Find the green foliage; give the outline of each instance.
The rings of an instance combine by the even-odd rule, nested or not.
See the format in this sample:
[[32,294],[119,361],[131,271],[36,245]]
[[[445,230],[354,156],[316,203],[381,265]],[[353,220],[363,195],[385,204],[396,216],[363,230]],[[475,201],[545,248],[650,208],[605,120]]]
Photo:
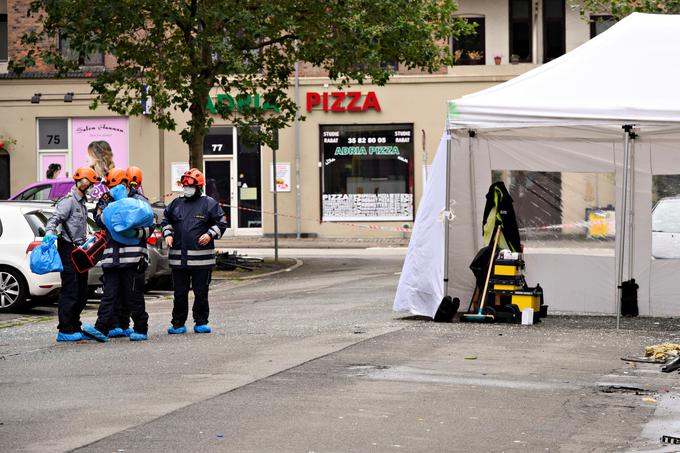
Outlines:
[[625,17],[634,12],[669,14],[676,14],[680,13],[680,0],[614,0],[610,1],[598,0],[583,0],[575,5],[580,11],[582,16],[586,16],[594,14],[602,14],[611,15],[618,19]]
[[[379,85],[386,83],[393,71],[382,62],[398,61],[409,68],[422,68],[431,72],[452,62],[447,39],[473,32],[472,26],[452,17],[457,5],[454,0],[177,0],[33,0],[30,6],[30,13],[38,16],[43,29],[24,35],[23,42],[31,48],[26,55],[11,63],[11,70],[20,72],[35,65],[38,58],[53,65],[60,75],[79,68],[90,53],[99,52],[116,57],[118,66],[96,76],[91,88],[97,96],[92,107],[103,104],[119,114],[137,115],[142,113],[143,86],[147,86],[154,100],[150,117],[160,128],[174,130],[177,126],[174,111],[189,112],[191,117],[179,133],[190,147],[193,164],[200,163],[203,137],[214,120],[206,108],[208,96],[215,87],[233,95],[259,95],[264,101],[278,106],[278,111],[248,108],[236,113],[220,104],[218,114],[249,133],[254,140],[272,145],[272,131],[291,124],[297,107],[288,92],[296,61],[307,62],[327,70],[340,87],[369,80]],[[54,43],[58,35],[66,37],[76,58],[63,58],[55,44],[44,46],[45,38]]]

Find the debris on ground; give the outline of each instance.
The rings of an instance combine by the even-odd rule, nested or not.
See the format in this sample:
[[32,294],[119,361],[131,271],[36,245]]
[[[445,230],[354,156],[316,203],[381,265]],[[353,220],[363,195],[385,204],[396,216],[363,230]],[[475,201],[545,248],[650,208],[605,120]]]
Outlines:
[[645,355],[648,357],[652,357],[660,362],[665,363],[671,360],[680,355],[680,344],[672,343],[662,343],[654,345],[645,347]]
[[655,399],[650,397],[649,397],[642,398],[642,401],[648,403],[655,403],[658,401]]
[[226,252],[216,254],[216,266],[217,270],[228,271],[234,270],[238,268],[250,271],[255,270],[262,266],[264,260],[261,258],[254,258],[240,255],[235,251],[232,253]]

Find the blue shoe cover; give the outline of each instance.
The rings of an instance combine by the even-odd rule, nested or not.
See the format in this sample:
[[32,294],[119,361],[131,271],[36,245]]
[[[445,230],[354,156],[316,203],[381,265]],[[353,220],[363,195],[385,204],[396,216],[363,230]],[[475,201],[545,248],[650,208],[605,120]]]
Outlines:
[[148,336],[146,334],[136,333],[138,332],[134,332],[129,336],[131,342],[132,341],[144,341],[148,340]]
[[84,334],[100,342],[108,342],[108,337],[101,332],[96,329],[95,327],[90,324],[83,324],[81,328]]
[[131,328],[126,328],[128,329],[124,329],[123,332],[126,337],[130,337],[133,332],[134,334],[134,330]]
[[211,329],[209,325],[207,324],[203,324],[205,325],[196,325],[194,328],[194,332],[197,333],[211,333]]
[[57,334],[56,341],[59,342],[67,342],[80,341],[84,340],[83,335],[81,332],[70,333],[64,333],[60,332]]
[[116,338],[128,336],[122,328],[118,327],[115,328],[109,331],[108,336],[110,338]]
[[168,334],[184,334],[188,331],[187,330],[185,326],[178,327],[170,326],[167,330]]

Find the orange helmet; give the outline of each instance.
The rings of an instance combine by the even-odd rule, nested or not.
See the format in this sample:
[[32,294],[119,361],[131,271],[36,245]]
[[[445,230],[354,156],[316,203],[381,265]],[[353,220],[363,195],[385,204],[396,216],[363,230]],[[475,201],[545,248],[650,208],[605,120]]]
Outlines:
[[142,184],[142,175],[143,177],[142,170],[138,167],[132,166],[127,169],[127,178],[130,184],[135,184],[133,185],[141,186]]
[[199,188],[203,187],[205,183],[205,178],[201,171],[195,168],[192,168],[183,174],[180,181],[183,186],[195,186]]
[[101,179],[91,167],[80,167],[73,173],[73,178],[76,182],[82,179],[86,179],[93,184],[99,183]]
[[129,182],[126,170],[116,167],[109,170],[105,176],[104,183],[107,187],[111,188],[116,186],[124,182]]

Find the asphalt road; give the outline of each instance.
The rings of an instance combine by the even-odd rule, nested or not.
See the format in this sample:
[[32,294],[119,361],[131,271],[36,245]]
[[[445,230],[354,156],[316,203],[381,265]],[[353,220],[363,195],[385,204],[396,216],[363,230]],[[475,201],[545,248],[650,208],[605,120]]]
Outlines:
[[169,298],[149,302],[151,339],[140,344],[117,339],[107,344],[54,344],[55,322],[43,321],[0,330],[0,449],[4,451],[224,451],[283,452],[416,451],[661,451],[660,433],[680,435],[679,376],[659,373],[658,366],[623,362],[621,356],[641,355],[643,346],[662,341],[680,341],[677,320],[624,320],[622,331],[616,332],[612,318],[549,317],[543,324],[531,327],[503,325],[436,324],[391,313],[391,304],[403,257],[393,251],[306,252],[303,267],[258,281],[224,283],[211,289],[211,320],[215,333],[208,335],[165,336],[171,305]]

